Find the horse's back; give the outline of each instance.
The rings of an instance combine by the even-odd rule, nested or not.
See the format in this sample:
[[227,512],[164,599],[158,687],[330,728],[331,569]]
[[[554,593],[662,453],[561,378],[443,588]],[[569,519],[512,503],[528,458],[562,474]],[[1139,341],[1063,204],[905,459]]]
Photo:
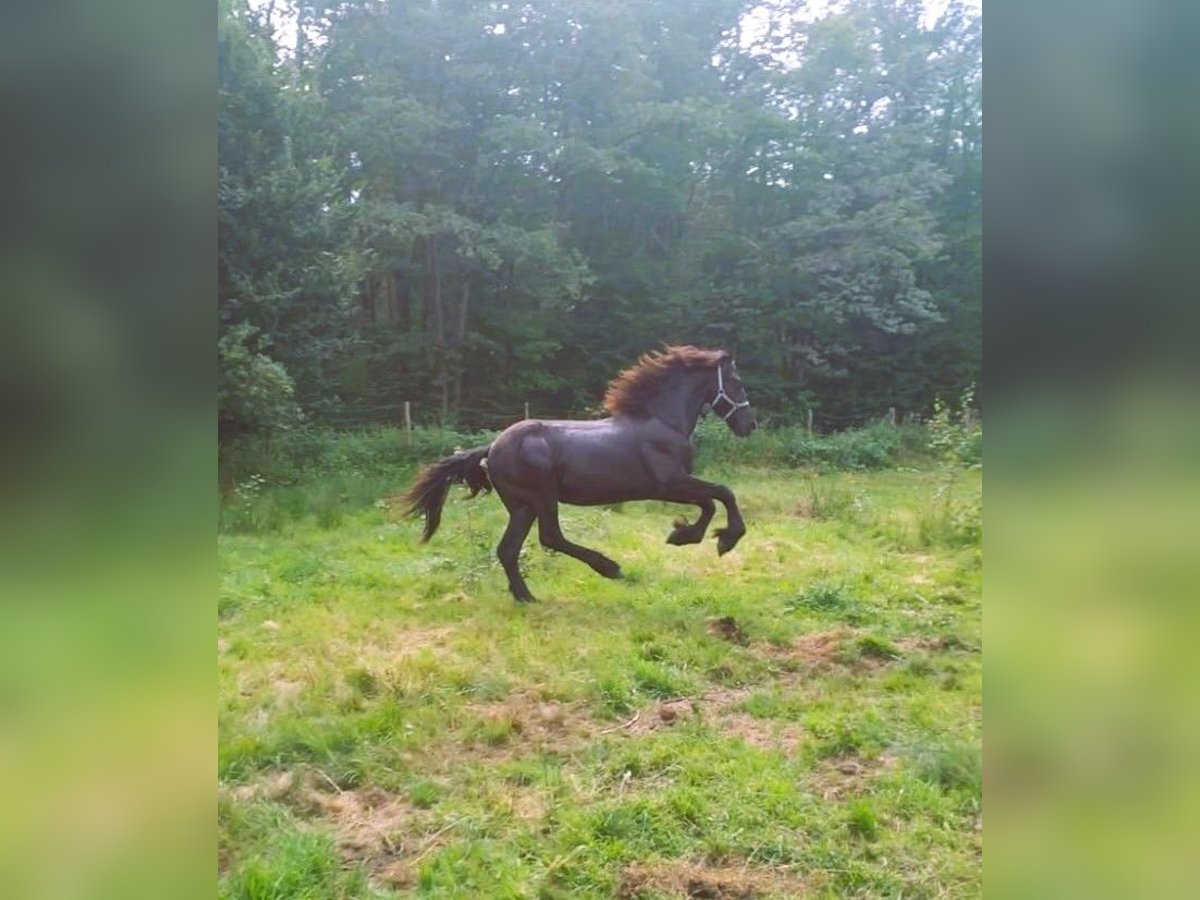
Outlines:
[[513,424],[498,437],[489,454],[489,475],[502,496],[527,499],[536,494],[573,504],[590,505],[644,497],[650,488],[641,452],[637,421],[599,420],[526,420]]

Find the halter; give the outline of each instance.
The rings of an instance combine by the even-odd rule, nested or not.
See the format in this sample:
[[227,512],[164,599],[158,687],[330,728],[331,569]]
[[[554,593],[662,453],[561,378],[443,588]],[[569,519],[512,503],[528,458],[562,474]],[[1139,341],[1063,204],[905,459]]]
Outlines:
[[[718,415],[724,421],[728,422],[728,420],[739,408],[747,407],[751,404],[748,399],[739,403],[734,401],[725,391],[723,383],[723,371],[722,366],[718,363],[717,370],[717,392],[709,404],[714,414]],[[716,409],[716,405],[721,399],[730,404],[731,409],[724,415],[720,415]]]

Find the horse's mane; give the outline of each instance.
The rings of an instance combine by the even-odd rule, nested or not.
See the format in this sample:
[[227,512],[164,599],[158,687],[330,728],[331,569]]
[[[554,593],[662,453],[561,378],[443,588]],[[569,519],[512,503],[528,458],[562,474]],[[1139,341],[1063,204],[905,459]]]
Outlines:
[[650,401],[661,392],[667,380],[679,369],[715,367],[719,361],[728,355],[725,351],[717,349],[703,349],[687,345],[683,346],[665,346],[662,352],[652,351],[642,355],[636,365],[625,370],[610,382],[604,398],[604,409],[611,414],[623,413],[637,414],[646,412]]

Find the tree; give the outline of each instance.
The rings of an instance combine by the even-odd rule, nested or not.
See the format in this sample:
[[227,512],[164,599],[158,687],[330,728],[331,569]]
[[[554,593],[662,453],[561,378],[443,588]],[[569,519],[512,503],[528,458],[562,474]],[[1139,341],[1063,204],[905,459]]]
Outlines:
[[552,0],[536,4],[439,0],[319,0],[291,4],[300,25],[295,52],[278,54],[263,22],[239,5],[223,17],[221,37],[221,352],[230,355],[229,397],[251,378],[277,382],[275,369],[246,363],[257,355],[281,365],[294,384],[294,401],[318,422],[394,418],[404,400],[418,400],[418,417],[475,422],[491,410],[511,416],[523,399],[544,410],[583,412],[597,401],[607,378],[638,353],[666,341],[720,344],[737,352],[759,408],[787,417],[816,406],[825,422],[846,424],[879,415],[889,406],[919,410],[979,379],[981,84],[979,18],[954,1],[933,26],[916,0],[860,0],[812,21],[792,2],[724,0]]
[[219,109],[218,128],[218,361],[221,384],[219,416],[224,434],[278,425],[293,418],[281,413],[292,396],[313,411],[333,401],[324,374],[345,343],[350,303],[357,289],[359,256],[348,227],[353,211],[343,184],[345,174],[326,152],[317,127],[322,112],[305,93],[291,89],[285,68],[279,65],[265,24],[240,3],[221,19],[218,37]]

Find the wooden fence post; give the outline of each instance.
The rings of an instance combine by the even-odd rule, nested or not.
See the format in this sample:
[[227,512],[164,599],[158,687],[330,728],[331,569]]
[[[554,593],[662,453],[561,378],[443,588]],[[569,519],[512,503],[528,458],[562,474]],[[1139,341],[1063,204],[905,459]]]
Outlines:
[[530,417],[530,405],[527,400],[524,404],[524,417],[527,421]]
[[894,406],[888,408],[888,410],[885,419],[888,424],[894,427],[896,426],[896,410]]
[[806,415],[806,426],[808,435],[811,437],[813,433],[813,411],[811,407],[808,407]]
[[407,443],[411,447],[412,439],[412,431],[411,408],[410,401],[405,400],[403,405],[406,436]]

